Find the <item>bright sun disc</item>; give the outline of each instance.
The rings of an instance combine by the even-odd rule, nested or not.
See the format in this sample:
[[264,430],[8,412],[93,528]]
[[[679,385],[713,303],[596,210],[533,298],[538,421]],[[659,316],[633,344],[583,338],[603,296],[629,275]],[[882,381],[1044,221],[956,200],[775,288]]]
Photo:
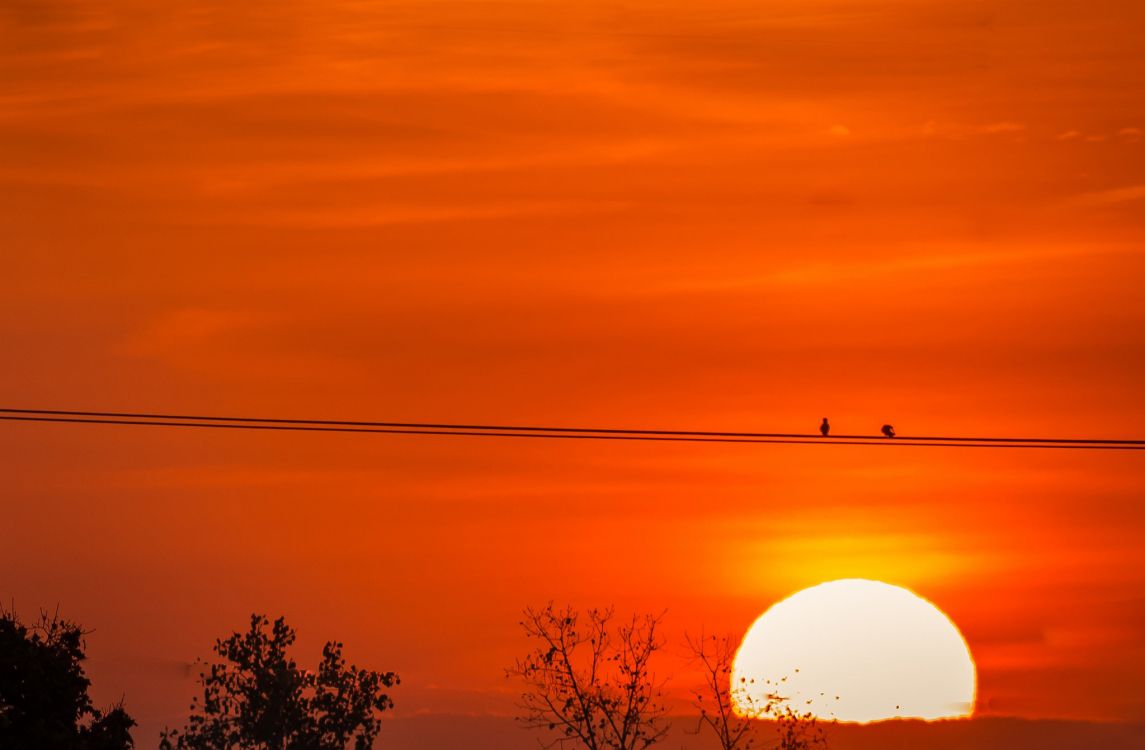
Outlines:
[[769,694],[782,694],[791,710],[846,722],[865,722],[896,718],[936,719],[969,716],[973,712],[976,688],[975,666],[964,638],[950,619],[933,604],[906,589],[873,580],[847,579],[824,583],[799,592],[769,608],[748,630],[736,655],[732,673],[732,685],[737,711],[746,715],[757,713]]

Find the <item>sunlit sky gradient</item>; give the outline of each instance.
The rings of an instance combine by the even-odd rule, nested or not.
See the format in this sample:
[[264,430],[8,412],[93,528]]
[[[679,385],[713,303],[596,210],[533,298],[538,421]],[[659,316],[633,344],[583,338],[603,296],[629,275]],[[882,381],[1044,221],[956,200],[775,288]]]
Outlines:
[[[872,433],[889,421],[902,433],[1141,437],[1145,416],[1145,134],[1145,4],[1124,1],[835,0],[668,2],[34,2],[0,5],[0,405],[344,418],[811,431],[826,414],[839,431]],[[742,632],[773,601],[826,579],[864,576],[910,587],[942,608],[964,632],[979,667],[979,712],[1034,717],[1145,720],[1145,466],[1139,454],[1063,452],[553,443],[455,439],[193,433],[8,424],[0,428],[0,593],[25,612],[52,606],[86,624],[98,697],[125,698],[148,732],[179,720],[192,690],[186,665],[255,610],[288,615],[307,649],[336,636],[354,661],[402,672],[399,712],[510,712],[513,689],[500,671],[522,645],[515,626],[520,607],[550,599],[667,612],[670,631]]]

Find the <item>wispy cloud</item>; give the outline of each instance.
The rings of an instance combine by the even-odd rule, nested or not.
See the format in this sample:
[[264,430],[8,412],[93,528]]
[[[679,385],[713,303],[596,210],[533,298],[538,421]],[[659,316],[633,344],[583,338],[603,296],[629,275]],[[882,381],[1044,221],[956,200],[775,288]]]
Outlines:
[[1023,132],[1027,130],[1026,124],[1009,121],[1002,121],[984,125],[979,127],[978,131],[985,134],[1004,133],[1014,133]]
[[1142,184],[1085,193],[1075,197],[1072,203],[1085,206],[1100,206],[1121,204],[1145,199],[1145,184]]
[[295,209],[248,210],[218,219],[219,223],[247,226],[269,226],[318,229],[376,227],[406,224],[430,224],[507,219],[528,216],[547,216],[610,212],[622,209],[625,204],[617,202],[512,201],[497,204],[444,206],[415,206],[375,205],[311,207]]
[[970,124],[962,122],[932,120],[925,123],[923,127],[923,132],[925,136],[958,140],[976,136],[1005,135],[1016,135],[1025,133],[1028,129],[1027,125],[1023,123],[1007,120],[981,124]]

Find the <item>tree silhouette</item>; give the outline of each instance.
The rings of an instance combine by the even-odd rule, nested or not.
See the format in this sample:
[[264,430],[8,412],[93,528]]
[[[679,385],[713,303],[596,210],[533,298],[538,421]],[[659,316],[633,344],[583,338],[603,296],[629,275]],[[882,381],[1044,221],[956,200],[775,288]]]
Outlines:
[[30,626],[22,624],[14,613],[0,610],[0,747],[12,750],[126,750],[134,746],[129,730],[136,724],[120,704],[104,712],[95,709],[88,694],[90,684],[82,665],[85,655],[84,631],[76,624],[42,612],[38,621]]
[[702,669],[705,684],[694,692],[694,705],[700,712],[700,729],[706,726],[716,735],[722,750],[751,750],[757,743],[761,719],[772,720],[778,736],[778,750],[813,750],[827,747],[826,736],[815,715],[809,710],[797,711],[779,691],[780,685],[766,692],[761,700],[754,696],[753,681],[741,676],[739,684],[732,685],[732,667],[736,650],[735,641],[726,637],[686,637],[687,646]]
[[376,672],[345,665],[340,642],[326,642],[317,671],[302,670],[286,653],[295,640],[295,633],[281,617],[271,624],[265,615],[251,616],[250,630],[217,640],[213,650],[223,661],[204,666],[200,673],[202,696],[194,699],[185,729],[163,731],[160,748],[171,750],[343,750],[352,742],[355,750],[371,749],[381,727],[380,713],[394,706],[385,690],[401,682],[393,672]]
[[613,609],[589,609],[583,617],[571,608],[556,610],[551,602],[541,610],[526,609],[521,624],[534,649],[507,670],[507,675],[523,680],[526,688],[518,705],[524,714],[517,718],[523,727],[557,732],[555,738],[544,746],[580,745],[589,750],[643,750],[663,739],[668,730],[661,691],[650,669],[651,658],[664,646],[656,633],[661,617],[634,617],[629,621],[613,627]]
[[728,637],[702,636],[695,638],[686,635],[687,646],[701,667],[704,680],[703,685],[695,690],[693,704],[700,712],[700,729],[706,726],[716,734],[722,750],[749,750],[754,747],[758,738],[756,733],[757,722],[736,712],[736,699],[741,699],[747,692],[733,690],[731,684],[731,671],[735,650],[734,644]]

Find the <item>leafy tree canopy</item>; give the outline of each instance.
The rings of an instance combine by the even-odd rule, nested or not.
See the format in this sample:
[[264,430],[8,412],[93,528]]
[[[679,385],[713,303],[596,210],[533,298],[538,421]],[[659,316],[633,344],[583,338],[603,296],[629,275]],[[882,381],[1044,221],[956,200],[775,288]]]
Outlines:
[[35,624],[25,625],[12,613],[0,611],[0,747],[10,750],[127,750],[134,746],[129,730],[136,724],[121,706],[114,706],[105,712],[95,709],[87,692],[90,684],[82,665],[85,655],[84,633],[78,625],[43,613]]
[[252,615],[249,631],[218,640],[213,649],[221,661],[203,665],[199,679],[203,694],[193,700],[188,724],[181,730],[164,731],[160,748],[167,750],[343,750],[352,744],[355,750],[371,749],[381,725],[380,714],[394,705],[385,690],[400,683],[394,672],[376,672],[347,665],[342,655],[342,642],[326,642],[316,671],[302,670],[287,653],[295,640],[295,632],[280,618],[271,623],[265,615]]

